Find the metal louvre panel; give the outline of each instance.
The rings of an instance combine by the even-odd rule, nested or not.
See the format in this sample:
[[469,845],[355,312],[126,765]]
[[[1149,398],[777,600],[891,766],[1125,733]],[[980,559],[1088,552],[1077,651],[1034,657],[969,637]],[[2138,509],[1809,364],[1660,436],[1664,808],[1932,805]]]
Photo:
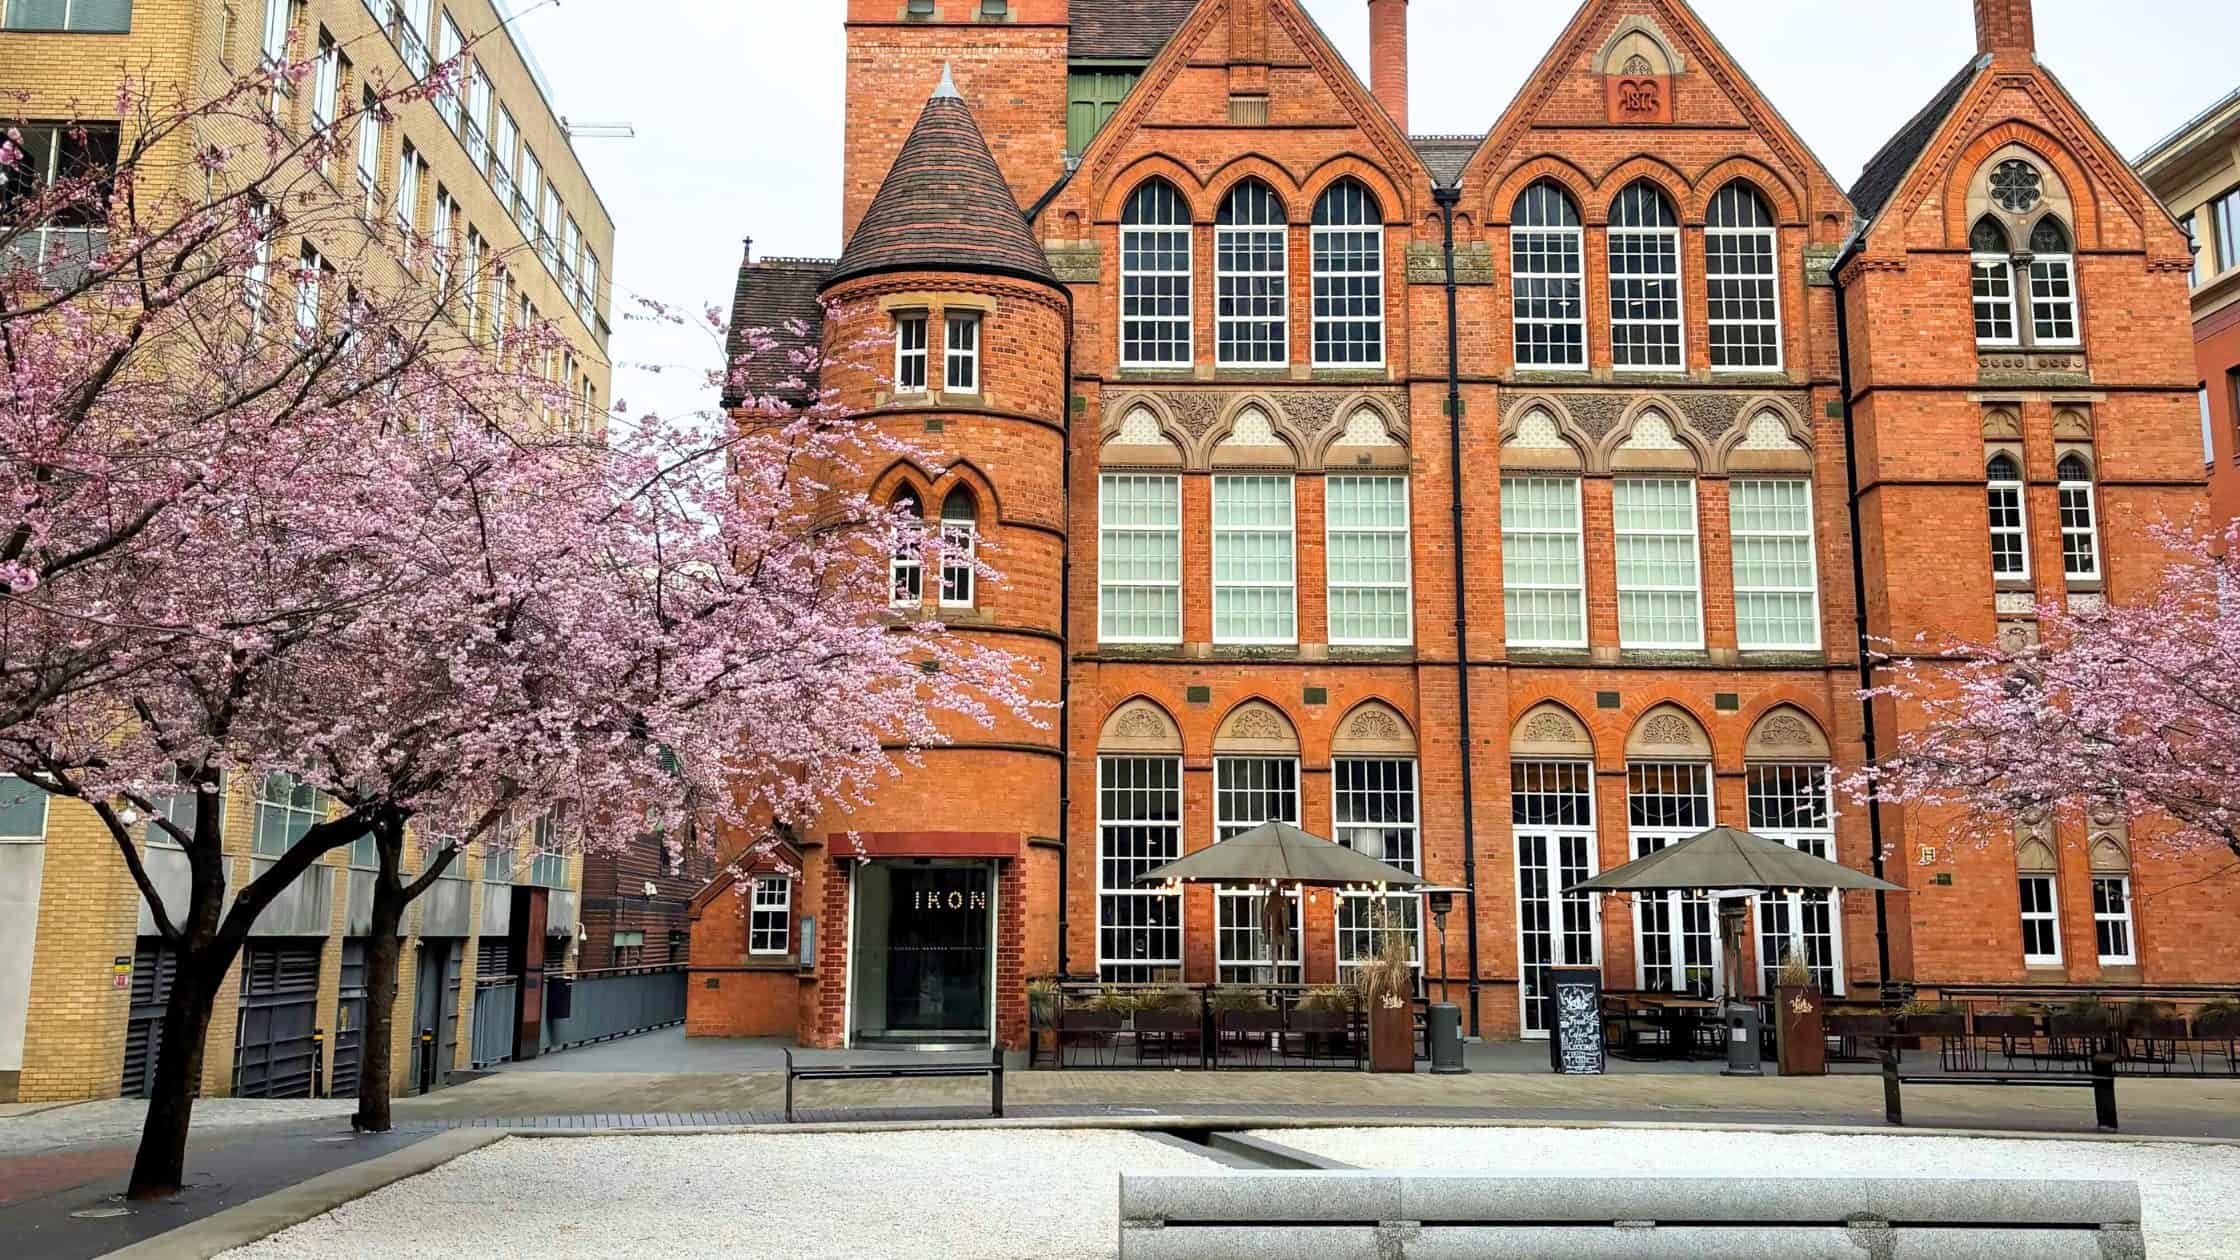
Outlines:
[[305,1098],[313,1096],[313,1042],[321,940],[251,944],[243,953],[241,1007],[237,1023],[233,1092],[236,1097]]
[[342,945],[337,1024],[331,1044],[333,1069],[330,1094],[347,1098],[359,1089],[364,1044],[363,1031],[367,1010],[367,941],[362,938],[349,938]]
[[163,1013],[176,978],[177,956],[159,937],[143,936],[137,942],[131,977],[131,995],[121,1077],[121,1096],[143,1098],[150,1095],[161,1045]]

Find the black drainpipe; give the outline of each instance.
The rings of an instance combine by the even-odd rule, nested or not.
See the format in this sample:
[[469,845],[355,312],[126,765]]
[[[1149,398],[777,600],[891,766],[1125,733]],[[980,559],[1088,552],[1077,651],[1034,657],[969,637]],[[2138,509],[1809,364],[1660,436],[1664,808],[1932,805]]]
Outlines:
[[1058,836],[1059,859],[1056,968],[1060,980],[1068,975],[1070,785],[1072,769],[1070,739],[1072,642],[1070,632],[1071,519],[1070,508],[1073,429],[1073,340],[1071,291],[1069,287],[1066,336],[1061,387],[1061,426],[1063,443],[1061,505],[1063,528],[1061,545],[1060,688],[1058,728],[1061,773]]
[[1452,537],[1454,558],[1456,666],[1458,678],[1459,729],[1467,952],[1468,1035],[1480,1037],[1480,950],[1477,908],[1477,865],[1475,844],[1473,771],[1474,747],[1472,738],[1468,641],[1467,588],[1465,569],[1462,445],[1463,410],[1459,377],[1458,289],[1455,263],[1454,210],[1460,199],[1460,188],[1434,186],[1433,196],[1442,213],[1447,325],[1447,408],[1449,419]]
[[[1845,448],[1851,559],[1855,609],[1855,624],[1860,691],[1865,692],[1874,687],[1873,649],[1867,618],[1867,589],[1863,556],[1860,481],[1852,404],[1853,390],[1845,290],[1839,275],[1842,267],[1856,252],[1857,238],[1847,244],[1829,269],[1834,292],[1839,358],[1839,383]],[[1870,777],[1866,784],[1866,806],[1872,849],[1872,872],[1878,880],[1885,877],[1884,842],[1879,795],[1875,780]],[[1879,977],[1885,987],[1892,978],[1887,893],[1879,889],[1874,893]],[[1877,729],[1872,701],[1861,696],[1862,736],[1865,757],[1870,768],[1878,762]]]

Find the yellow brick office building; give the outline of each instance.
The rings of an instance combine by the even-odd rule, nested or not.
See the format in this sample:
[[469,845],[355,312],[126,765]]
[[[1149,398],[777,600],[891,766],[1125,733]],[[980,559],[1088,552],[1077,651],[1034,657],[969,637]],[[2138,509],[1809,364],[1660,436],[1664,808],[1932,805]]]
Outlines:
[[[408,231],[481,265],[470,301],[452,305],[459,337],[487,341],[529,321],[552,320],[568,343],[547,367],[594,425],[609,395],[608,318],[614,225],[578,160],[545,84],[492,0],[0,0],[0,84],[29,98],[0,108],[26,134],[31,179],[51,178],[65,123],[84,123],[96,155],[132,123],[115,115],[119,83],[128,74],[163,97],[175,86],[202,100],[266,57],[318,63],[278,106],[284,127],[347,114],[371,84],[408,82],[465,51],[458,99],[404,104],[323,174],[340,212],[305,216],[273,248],[284,263],[365,259],[372,234]],[[170,959],[115,844],[90,810],[0,778],[0,1102],[91,1098],[143,1092],[153,1074]],[[371,846],[335,852],[262,914],[212,1019],[202,1092],[282,1097],[355,1092],[364,1012],[364,947],[371,902]],[[445,1067],[469,1067],[476,982],[513,965],[506,951],[514,883],[550,886],[546,932],[574,944],[582,862],[513,835],[458,862],[409,912],[396,1013],[395,1086],[410,1087],[421,1070],[408,1044],[418,1028],[434,1028]],[[314,794],[278,778],[227,784],[223,826],[231,887],[241,887],[328,806]],[[187,886],[183,854],[160,845],[143,845],[153,880],[175,907]]]

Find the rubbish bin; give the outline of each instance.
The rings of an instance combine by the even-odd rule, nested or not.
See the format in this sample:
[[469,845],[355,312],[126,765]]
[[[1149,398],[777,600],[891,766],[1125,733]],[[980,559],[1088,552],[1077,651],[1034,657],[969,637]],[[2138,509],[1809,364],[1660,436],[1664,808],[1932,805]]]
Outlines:
[[1426,1028],[1433,1074],[1459,1074],[1467,1072],[1463,1058],[1460,1008],[1454,1005],[1445,1003],[1433,1003],[1427,1007]]
[[1725,1010],[1728,1066],[1722,1071],[1723,1075],[1762,1075],[1760,1050],[1762,1022],[1756,1005],[1738,1002],[1729,1004]]
[[546,994],[545,1015],[548,1021],[553,1021],[570,1018],[572,1014],[572,999],[573,981],[571,977],[560,974],[546,977]]

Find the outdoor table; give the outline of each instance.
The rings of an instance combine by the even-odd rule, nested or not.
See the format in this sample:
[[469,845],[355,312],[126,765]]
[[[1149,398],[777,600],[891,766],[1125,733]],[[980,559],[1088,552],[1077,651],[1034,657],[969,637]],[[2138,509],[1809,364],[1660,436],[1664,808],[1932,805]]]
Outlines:
[[1665,1025],[1670,1058],[1691,1058],[1695,1051],[1695,1031],[1707,1020],[1718,1020],[1721,1007],[1719,1003],[1706,999],[1673,995],[1643,994],[1635,999],[1644,1012]]

